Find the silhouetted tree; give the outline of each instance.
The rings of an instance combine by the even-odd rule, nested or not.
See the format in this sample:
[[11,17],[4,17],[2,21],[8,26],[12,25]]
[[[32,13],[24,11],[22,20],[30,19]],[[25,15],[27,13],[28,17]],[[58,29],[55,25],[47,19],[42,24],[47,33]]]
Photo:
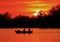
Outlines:
[[55,27],[59,27],[60,25],[60,18],[59,20],[60,16],[60,5],[58,5],[56,6],[51,9],[49,14],[52,16],[48,17],[47,21],[48,20],[47,24],[48,22],[51,26]]
[[50,10],[50,14],[53,16],[57,16],[60,15],[60,5],[56,5],[58,6],[54,7]]

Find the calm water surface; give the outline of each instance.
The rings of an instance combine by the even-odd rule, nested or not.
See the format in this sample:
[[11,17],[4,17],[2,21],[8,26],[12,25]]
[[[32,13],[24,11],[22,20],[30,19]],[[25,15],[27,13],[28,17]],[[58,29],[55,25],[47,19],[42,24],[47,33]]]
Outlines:
[[[15,30],[22,30],[20,31],[24,30],[21,28],[19,29],[0,29],[0,42],[60,42],[60,29],[36,29],[38,28],[32,29],[32,28],[30,29],[34,31],[33,32],[32,34],[17,34],[16,35]],[[27,28],[26,31],[28,30]]]

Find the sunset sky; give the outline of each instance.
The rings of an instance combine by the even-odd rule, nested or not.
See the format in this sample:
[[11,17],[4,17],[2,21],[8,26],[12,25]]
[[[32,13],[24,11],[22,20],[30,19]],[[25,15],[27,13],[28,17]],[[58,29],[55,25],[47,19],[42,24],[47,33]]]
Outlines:
[[51,7],[57,5],[55,4],[60,4],[59,0],[0,0],[0,13],[10,12],[9,13],[13,16],[11,17],[15,17],[15,16],[20,14],[21,15],[30,16],[35,13],[39,10],[44,10],[45,11],[50,9]]

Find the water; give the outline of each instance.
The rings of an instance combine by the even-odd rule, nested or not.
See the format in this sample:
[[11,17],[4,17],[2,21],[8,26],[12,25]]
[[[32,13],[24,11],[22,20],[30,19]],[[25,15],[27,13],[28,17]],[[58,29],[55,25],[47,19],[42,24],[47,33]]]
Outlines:
[[[0,29],[0,42],[60,42],[60,29],[36,29],[38,28],[32,29],[32,28],[30,29],[34,31],[33,32],[32,34],[17,34],[16,35],[15,30],[21,30],[22,31],[24,29],[20,28],[22,29]],[[26,30],[27,32],[27,29]]]

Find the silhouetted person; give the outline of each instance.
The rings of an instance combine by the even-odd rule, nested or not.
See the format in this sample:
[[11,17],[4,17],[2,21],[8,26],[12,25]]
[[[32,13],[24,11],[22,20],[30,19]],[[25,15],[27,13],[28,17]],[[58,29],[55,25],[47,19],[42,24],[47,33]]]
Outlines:
[[31,34],[33,32],[29,29],[31,28],[28,29],[28,34]]
[[23,31],[24,35],[26,32],[24,27]]

